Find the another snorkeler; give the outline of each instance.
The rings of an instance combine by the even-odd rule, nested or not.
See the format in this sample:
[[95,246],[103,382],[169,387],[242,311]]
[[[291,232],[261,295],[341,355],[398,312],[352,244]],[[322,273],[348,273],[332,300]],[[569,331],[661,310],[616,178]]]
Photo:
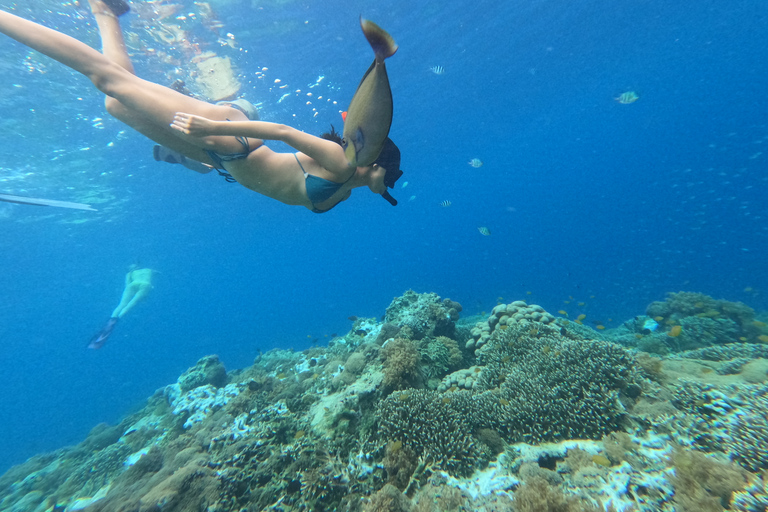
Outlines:
[[89,343],[88,348],[97,349],[101,348],[107,341],[119,319],[121,318],[137,304],[141,300],[147,296],[152,287],[152,278],[153,270],[146,268],[140,268],[136,265],[131,265],[125,279],[125,287],[120,302],[113,312],[105,327],[94,336]]
[[[350,164],[340,143],[310,135],[285,125],[259,121],[249,121],[247,116],[233,106],[209,104],[171,89],[136,77],[126,49],[117,17],[130,10],[125,0],[88,0],[102,39],[103,54],[67,35],[0,10],[0,32],[86,76],[106,96],[105,105],[109,113],[154,141],[192,160],[225,170],[245,187],[289,205],[301,205],[317,213],[326,212],[350,196],[352,189],[366,186],[373,192],[381,195],[393,205],[398,204],[388,192],[402,173],[399,169],[400,152],[389,139],[374,163],[360,166]],[[372,23],[364,27],[368,40],[389,44],[389,50],[375,48],[378,62],[392,54],[396,47],[388,34]],[[299,152],[295,153],[276,153],[264,145],[263,139],[283,141]]]

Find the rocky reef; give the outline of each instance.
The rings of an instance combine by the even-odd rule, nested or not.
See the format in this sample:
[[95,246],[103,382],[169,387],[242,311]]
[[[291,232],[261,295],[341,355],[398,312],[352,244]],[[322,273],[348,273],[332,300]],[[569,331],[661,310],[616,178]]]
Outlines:
[[749,307],[687,292],[676,293],[616,329],[598,332],[521,301],[497,305],[485,321],[462,323],[460,303],[434,294],[409,291],[389,304],[383,320],[356,317],[349,332],[326,345],[301,351],[273,350],[258,356],[251,367],[228,372],[216,356],[204,357],[172,383],[154,394],[143,409],[112,425],[98,424],[81,444],[31,458],[0,477],[0,510],[16,512],[285,511],[407,511],[514,510],[520,512],[611,510],[618,511],[766,511],[768,471],[768,372],[765,325]]

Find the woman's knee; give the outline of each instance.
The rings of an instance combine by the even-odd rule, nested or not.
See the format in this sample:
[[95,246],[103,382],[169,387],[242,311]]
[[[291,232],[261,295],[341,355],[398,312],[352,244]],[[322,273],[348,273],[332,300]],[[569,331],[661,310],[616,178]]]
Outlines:
[[105,107],[108,113],[114,117],[120,120],[124,117],[127,111],[126,107],[118,100],[115,98],[110,96],[106,96],[104,101]]
[[97,70],[93,73],[88,75],[88,77],[95,87],[107,96],[117,96],[121,87],[124,88],[128,86],[127,81],[134,76],[118,65],[110,61],[107,63],[99,66]]

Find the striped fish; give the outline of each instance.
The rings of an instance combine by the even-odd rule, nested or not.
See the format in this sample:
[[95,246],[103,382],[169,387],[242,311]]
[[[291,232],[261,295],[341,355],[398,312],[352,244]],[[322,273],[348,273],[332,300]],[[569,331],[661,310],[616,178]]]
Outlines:
[[629,91],[622,94],[618,97],[614,99],[621,104],[630,104],[638,100],[639,96],[633,91]]
[[482,226],[483,227],[478,227],[479,232],[484,236],[488,236],[491,235],[489,228]]

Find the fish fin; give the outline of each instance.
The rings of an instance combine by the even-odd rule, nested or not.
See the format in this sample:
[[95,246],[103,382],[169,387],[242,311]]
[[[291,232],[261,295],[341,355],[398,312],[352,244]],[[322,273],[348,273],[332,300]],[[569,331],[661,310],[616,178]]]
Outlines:
[[398,47],[393,38],[384,30],[376,24],[360,17],[360,22],[363,33],[374,51],[377,61],[383,62],[387,58],[392,56],[397,51]]
[[359,127],[355,135],[355,139],[353,142],[356,153],[357,155],[361,152],[365,145],[365,138],[362,131]]

